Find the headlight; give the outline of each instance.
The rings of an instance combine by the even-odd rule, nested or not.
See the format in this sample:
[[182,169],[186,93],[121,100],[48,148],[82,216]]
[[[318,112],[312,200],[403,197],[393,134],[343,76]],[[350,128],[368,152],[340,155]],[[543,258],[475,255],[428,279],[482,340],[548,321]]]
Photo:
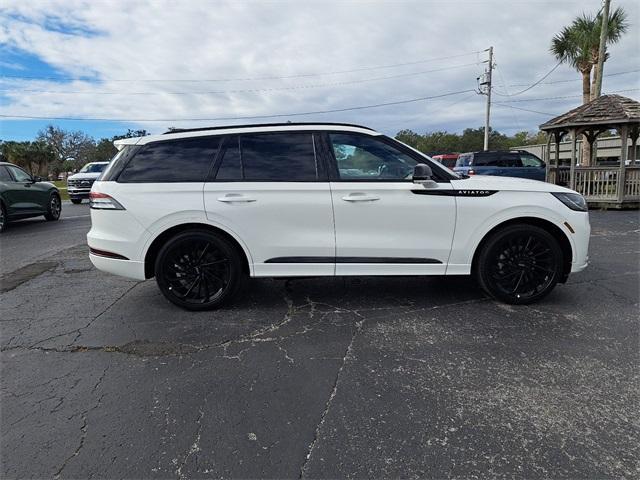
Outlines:
[[581,211],[585,212],[588,211],[587,203],[583,196],[577,193],[552,192],[552,195],[562,202],[565,205],[572,210],[577,211]]

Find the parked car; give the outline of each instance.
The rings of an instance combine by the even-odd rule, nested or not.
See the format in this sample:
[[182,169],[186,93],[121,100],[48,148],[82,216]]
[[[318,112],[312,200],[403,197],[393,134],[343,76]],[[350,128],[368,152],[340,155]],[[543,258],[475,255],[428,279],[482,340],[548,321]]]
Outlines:
[[546,173],[546,164],[538,157],[528,152],[520,150],[521,151],[488,151],[465,153],[459,155],[453,170],[465,175],[488,175],[505,176],[530,179],[544,181]]
[[10,163],[0,162],[0,232],[4,231],[10,221],[43,215],[48,221],[54,221],[59,219],[61,211],[61,199],[58,189],[51,183],[44,181],[39,177],[31,175],[21,168]]
[[439,155],[435,155],[430,158],[438,162],[448,168],[452,169],[456,166],[456,162],[458,158],[459,154],[441,154]]
[[90,191],[94,181],[96,180],[109,163],[110,162],[92,162],[83,166],[78,173],[72,175],[67,178],[67,190],[70,200],[75,204],[80,204],[83,199],[88,199]]
[[365,127],[342,124],[291,123],[171,131],[167,134],[119,140],[114,143],[119,151],[101,178],[94,183],[90,197],[92,227],[87,237],[92,263],[101,270],[140,280],[154,277],[165,298],[186,309],[199,310],[217,307],[232,298],[244,276],[261,277],[382,275],[474,275],[487,293],[507,303],[524,304],[541,299],[572,273],[586,268],[590,226],[585,200],[579,193],[557,185],[524,179],[489,177],[462,178],[411,147]]

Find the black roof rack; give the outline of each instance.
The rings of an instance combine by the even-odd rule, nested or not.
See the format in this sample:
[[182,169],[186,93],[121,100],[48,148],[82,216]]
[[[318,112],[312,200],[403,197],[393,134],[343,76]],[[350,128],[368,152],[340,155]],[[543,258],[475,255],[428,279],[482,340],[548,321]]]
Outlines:
[[189,128],[171,128],[163,134],[205,131],[211,130],[234,129],[244,128],[267,127],[294,126],[326,125],[337,126],[355,127],[373,131],[371,128],[359,125],[346,123],[322,122],[286,122],[282,123],[274,123],[252,124],[233,125],[209,127]]

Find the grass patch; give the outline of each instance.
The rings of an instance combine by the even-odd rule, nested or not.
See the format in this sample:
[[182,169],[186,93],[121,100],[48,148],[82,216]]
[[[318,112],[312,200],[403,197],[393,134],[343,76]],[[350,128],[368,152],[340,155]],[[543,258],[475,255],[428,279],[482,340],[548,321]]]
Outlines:
[[58,180],[53,182],[55,186],[59,189],[60,195],[62,200],[69,200],[69,197],[67,192],[67,188],[66,181],[65,181]]

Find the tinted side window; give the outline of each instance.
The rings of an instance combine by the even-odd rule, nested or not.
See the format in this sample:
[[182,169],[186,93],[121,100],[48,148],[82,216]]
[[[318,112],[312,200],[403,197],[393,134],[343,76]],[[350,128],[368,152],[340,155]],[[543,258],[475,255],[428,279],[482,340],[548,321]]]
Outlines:
[[367,180],[371,181],[382,180],[410,180],[412,176],[414,167],[418,163],[415,159],[378,139],[369,136],[344,133],[330,133],[329,136],[338,168],[340,180]]
[[318,166],[315,153],[312,133],[288,133],[241,135],[241,166],[243,173],[243,180],[248,181],[315,181],[318,177]]
[[472,162],[474,166],[498,166],[499,162],[498,155],[491,153],[475,153],[473,158],[473,162]]
[[8,171],[5,166],[0,166],[0,181],[6,182],[10,182],[13,180],[12,179]]
[[27,182],[31,181],[31,177],[30,175],[20,168],[13,166],[6,167],[10,170],[16,182]]
[[501,154],[499,160],[499,166],[508,168],[515,167],[521,167],[522,165],[520,161],[520,156],[516,153],[512,154]]
[[540,167],[543,165],[542,161],[538,158],[531,154],[520,154],[520,158],[523,166],[526,167]]
[[227,180],[242,180],[243,177],[241,164],[239,144],[239,138],[235,136],[225,139],[219,167],[216,176],[216,180],[224,181]]
[[135,183],[204,182],[219,145],[219,137],[204,137],[192,139],[164,141],[149,144],[141,149],[128,163],[118,178],[118,182]]

